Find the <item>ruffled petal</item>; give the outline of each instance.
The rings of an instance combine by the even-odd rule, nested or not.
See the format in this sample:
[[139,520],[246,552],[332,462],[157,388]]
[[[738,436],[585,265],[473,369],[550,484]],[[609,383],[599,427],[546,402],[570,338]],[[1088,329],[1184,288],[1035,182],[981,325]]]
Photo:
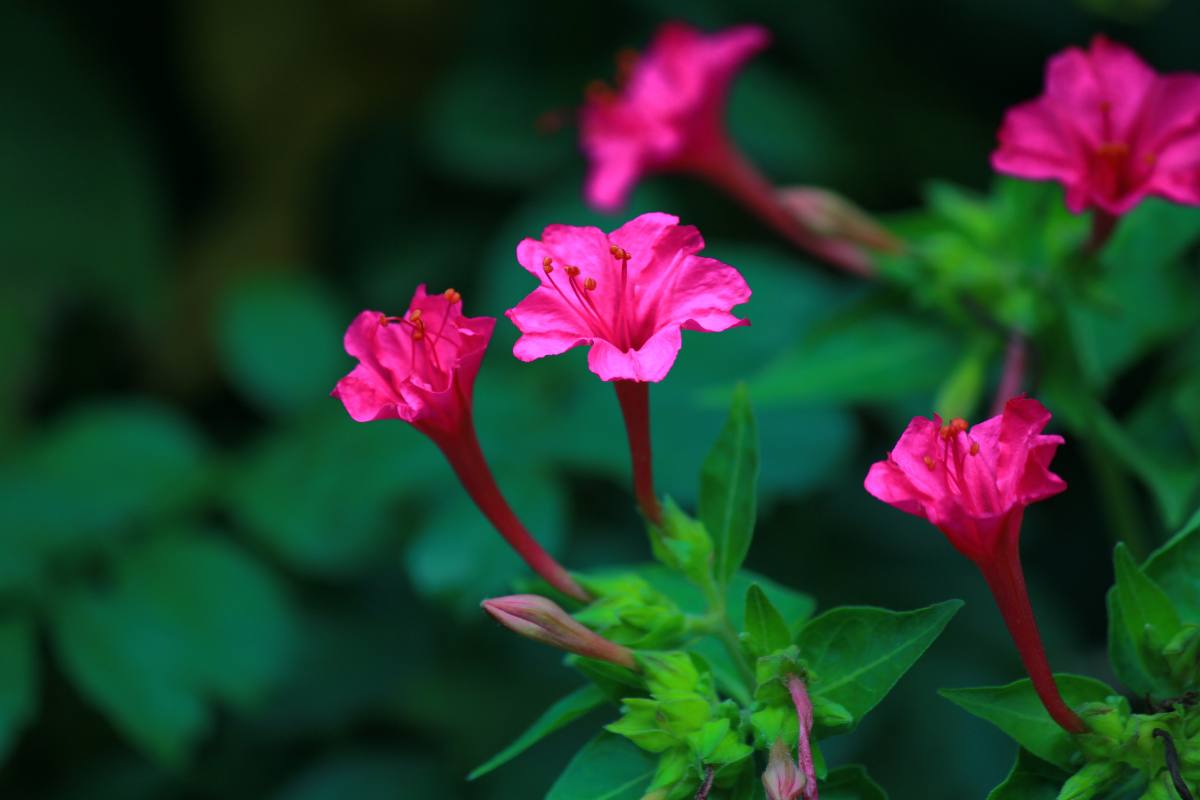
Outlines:
[[358,422],[365,422],[383,419],[398,419],[411,420],[416,411],[370,368],[360,364],[338,382],[331,395],[341,400],[351,418]]
[[541,286],[528,295],[515,307],[506,311],[506,315],[523,334],[514,345],[513,353],[521,361],[531,361],[542,357],[559,354],[575,346],[590,342],[594,334],[585,324],[577,311],[567,304],[555,290],[547,286]]

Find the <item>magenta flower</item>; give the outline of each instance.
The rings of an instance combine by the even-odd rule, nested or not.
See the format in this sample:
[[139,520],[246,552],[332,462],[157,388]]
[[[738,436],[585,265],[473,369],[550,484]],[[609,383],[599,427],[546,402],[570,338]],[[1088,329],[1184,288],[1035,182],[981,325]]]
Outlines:
[[622,206],[639,178],[648,171],[678,170],[697,166],[726,145],[724,118],[728,89],[737,70],[769,43],[769,35],[764,28],[747,24],[709,35],[680,22],[663,24],[646,53],[632,61],[625,84],[618,93],[594,84],[581,113],[581,144],[591,163],[585,191],[590,204],[611,212]]
[[685,173],[702,178],[730,194],[762,220],[799,247],[854,273],[869,274],[873,266],[858,244],[871,246],[887,235],[874,225],[871,241],[853,242],[853,230],[842,236],[823,235],[777,191],[738,150],[729,137],[724,122],[728,91],[734,76],[749,59],[768,45],[769,33],[759,26],[743,25],[709,35],[678,21],[663,25],[643,56],[630,53],[622,57],[620,87],[616,91],[596,81],[590,88],[580,115],[581,146],[591,165],[584,190],[588,202],[599,210],[614,211],[622,207],[635,184],[646,174],[660,172]]
[[517,260],[540,281],[540,286],[506,314],[523,334],[514,345],[514,355],[525,361],[558,354],[579,345],[589,345],[588,367],[604,381],[613,381],[626,423],[634,475],[635,491],[644,516],[656,525],[662,516],[653,487],[649,425],[648,383],[661,381],[672,367],[682,343],[681,330],[717,332],[748,323],[730,313],[734,307],[748,300],[752,292],[739,272],[727,264],[698,255],[705,243],[694,226],[680,226],[678,218],[661,212],[641,215],[607,235],[596,227],[547,226],[540,241],[526,238],[517,247]]
[[993,167],[1000,172],[1034,180],[1057,180],[1065,186],[1067,207],[1077,213],[1092,207],[1115,217],[1127,212],[1148,195],[1157,195],[1179,203],[1200,206],[1200,75],[1186,74],[1159,75],[1128,48],[1097,35],[1087,51],[1073,47],[1054,56],[1047,64],[1044,95],[1008,110],[998,135],[999,146],[992,156]]
[[494,328],[494,317],[466,318],[461,311],[461,296],[453,288],[432,297],[419,285],[408,310],[397,318],[374,311],[361,311],[344,335],[345,350],[360,363],[337,384],[331,395],[341,400],[352,418],[360,422],[390,419],[404,420],[431,438],[443,453],[476,505],[520,556],[551,585],[570,596],[586,601],[590,597],[571,577],[529,534],[503,498],[480,448],[472,419],[472,386]]
[[455,431],[469,418],[473,383],[494,328],[495,318],[485,317],[469,318],[462,315],[460,296],[453,288],[441,294],[428,296],[424,285],[418,286],[406,315],[394,318],[375,311],[363,311],[355,318],[344,336],[345,351],[360,362],[334,389],[333,396],[341,399],[351,417],[360,422],[398,418],[431,435],[433,431]]
[[542,284],[506,314],[522,333],[513,352],[523,362],[561,353],[578,345],[590,345],[589,368],[604,381],[658,382],[667,375],[681,346],[681,330],[717,332],[748,323],[730,313],[732,308],[747,301],[752,293],[741,274],[730,265],[697,255],[705,245],[696,227],[679,225],[677,216],[650,212],[634,219],[607,235],[597,228],[552,225],[544,229],[542,240],[524,239],[517,248],[517,260]]
[[886,460],[873,464],[864,483],[868,493],[902,511],[925,518],[942,531],[954,547],[978,566],[990,587],[1037,692],[1052,718],[1071,733],[1085,729],[1079,717],[1064,703],[1054,683],[1026,591],[1019,555],[1019,534],[1025,506],[1064,491],[1066,483],[1048,468],[1062,437],[1041,433],[1052,415],[1036,400],[1023,397],[1008,400],[1001,414],[971,427],[961,418],[944,425],[939,417],[914,418]]

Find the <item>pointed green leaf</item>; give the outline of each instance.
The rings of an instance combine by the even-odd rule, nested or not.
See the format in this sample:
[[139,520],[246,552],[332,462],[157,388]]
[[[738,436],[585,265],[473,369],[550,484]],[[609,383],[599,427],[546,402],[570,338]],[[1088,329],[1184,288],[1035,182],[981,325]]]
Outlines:
[[801,657],[810,670],[809,688],[815,699],[841,704],[855,720],[851,727],[879,702],[934,641],[963,603],[958,600],[951,600],[905,613],[870,607],[840,607],[816,617],[804,626],[798,637]]
[[1109,660],[1117,677],[1123,686],[1135,695],[1164,696],[1170,694],[1170,689],[1147,670],[1132,641],[1126,634],[1124,616],[1114,588],[1110,588],[1106,596],[1108,619],[1108,652]]
[[1184,622],[1200,623],[1200,581],[1196,581],[1196,575],[1200,574],[1200,509],[1175,536],[1148,557],[1143,567],[1145,573],[1163,589]]
[[485,775],[520,755],[542,739],[605,703],[608,697],[601,689],[591,683],[575,691],[553,704],[514,741],[486,762],[473,770],[468,776],[469,782]]
[[717,440],[702,466],[700,481],[699,516],[712,537],[714,544],[714,573],[719,583],[726,584],[742,564],[750,545],[756,517],[756,494],[759,465],[759,447],[757,427],[750,406],[746,387],[741,385],[735,391],[729,416]]
[[987,800],[1057,800],[1060,788],[1069,774],[1045,761],[1036,757],[1023,748],[1019,748],[1015,763],[1005,780],[989,793]]
[[745,607],[745,629],[748,639],[747,645],[754,656],[759,657],[787,647],[791,644],[791,636],[787,626],[779,612],[775,608],[760,587],[756,584],[751,584],[746,594]]
[[[1064,769],[1070,768],[1072,756],[1077,749],[1074,739],[1053,721],[1040,702],[1030,680],[1026,678],[1003,686],[939,690],[940,694],[970,713],[994,724],[1034,755]],[[1072,707],[1088,702],[1100,701],[1116,693],[1105,684],[1092,678],[1068,674],[1056,674],[1055,680],[1066,703]]]
[[608,733],[599,733],[576,754],[547,794],[546,800],[639,800],[655,772],[657,759],[622,737]]
[[1114,562],[1116,578],[1115,588],[1122,611],[1127,634],[1136,645],[1143,642],[1152,649],[1159,650],[1181,629],[1180,619],[1165,592],[1137,566],[1124,543],[1119,543],[1114,552]]
[[30,719],[34,712],[38,674],[37,670],[36,651],[33,625],[27,620],[20,618],[0,618],[0,767],[21,730]]

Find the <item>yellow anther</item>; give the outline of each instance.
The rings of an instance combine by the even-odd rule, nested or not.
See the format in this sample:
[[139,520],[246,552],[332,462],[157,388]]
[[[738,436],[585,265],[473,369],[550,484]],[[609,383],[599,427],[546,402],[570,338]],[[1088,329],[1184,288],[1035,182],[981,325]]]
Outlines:
[[980,445],[977,441],[973,441],[969,449],[970,455],[977,455],[980,451]]
[[568,265],[564,267],[566,272],[570,277],[577,277],[580,273],[580,268],[572,265]]
[[584,282],[584,288],[589,291],[595,290],[597,283],[595,279],[591,277],[587,277]]
[[412,310],[409,315],[409,320],[415,322],[421,319],[422,313],[422,309],[418,308]]
[[931,471],[935,469],[935,463],[932,457],[927,455],[922,459],[927,467]]
[[951,433],[955,434],[967,431],[968,427],[968,423],[962,418],[956,418],[951,421],[950,425]]
[[444,293],[444,297],[452,304],[457,303],[461,300],[461,294],[452,288],[448,288]]

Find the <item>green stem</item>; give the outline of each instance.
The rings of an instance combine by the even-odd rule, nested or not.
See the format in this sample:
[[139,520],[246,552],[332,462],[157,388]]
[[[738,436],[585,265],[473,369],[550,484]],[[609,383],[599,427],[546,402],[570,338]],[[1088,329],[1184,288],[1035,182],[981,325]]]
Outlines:
[[710,573],[706,582],[702,587],[711,613],[718,621],[714,631],[727,650],[748,690],[753,691],[755,684],[754,672],[743,651],[737,632],[729,619],[723,594]]

